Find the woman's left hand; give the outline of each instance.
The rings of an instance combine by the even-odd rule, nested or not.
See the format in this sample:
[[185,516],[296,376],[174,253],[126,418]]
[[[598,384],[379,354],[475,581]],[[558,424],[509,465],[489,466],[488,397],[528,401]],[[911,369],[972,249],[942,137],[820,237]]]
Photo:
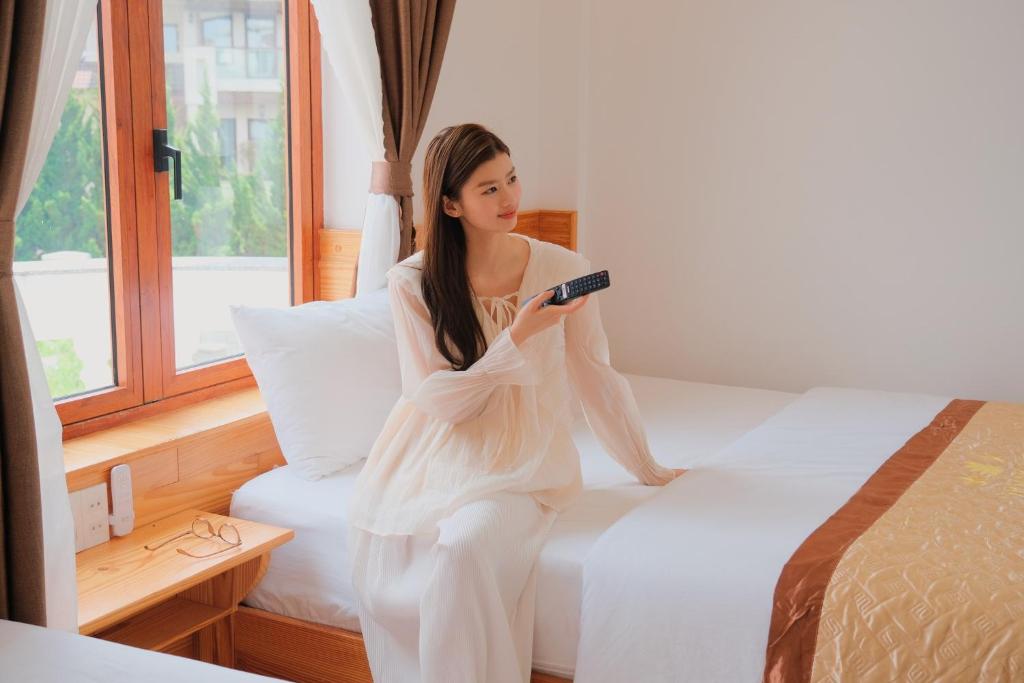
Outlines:
[[674,473],[673,480],[678,477],[689,471],[685,468],[673,468],[671,471]]
[[652,482],[647,482],[648,485],[662,486],[672,481],[688,471],[686,468],[666,468],[664,475],[657,480]]

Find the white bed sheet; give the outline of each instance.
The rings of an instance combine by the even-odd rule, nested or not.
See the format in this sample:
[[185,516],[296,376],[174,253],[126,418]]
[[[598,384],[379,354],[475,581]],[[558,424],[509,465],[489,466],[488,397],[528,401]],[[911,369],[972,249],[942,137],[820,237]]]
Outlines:
[[617,683],[628,680],[661,683],[753,682],[762,680],[774,592],[782,568],[803,541],[854,494],[869,476],[949,403],[948,397],[851,389],[814,388],[724,450],[708,465],[668,484],[660,494],[624,514],[593,546],[584,565],[580,639],[575,679],[578,683]]
[[[251,606],[309,621],[360,631],[350,577],[345,575],[346,503],[362,461],[328,478],[313,482],[298,479],[283,466],[249,481],[234,494],[231,507],[232,515],[295,529],[295,539],[274,551],[266,576],[244,602]],[[580,452],[584,486],[581,498],[559,516],[539,559],[534,655],[534,668],[557,675],[573,676],[579,632],[583,561],[594,542],[614,522],[661,489],[640,485],[603,451],[582,418],[573,425],[574,440]],[[724,448],[793,401],[798,395],[783,392],[723,386],[627,374],[642,414],[652,452],[660,463],[672,467],[694,467],[712,459]]]

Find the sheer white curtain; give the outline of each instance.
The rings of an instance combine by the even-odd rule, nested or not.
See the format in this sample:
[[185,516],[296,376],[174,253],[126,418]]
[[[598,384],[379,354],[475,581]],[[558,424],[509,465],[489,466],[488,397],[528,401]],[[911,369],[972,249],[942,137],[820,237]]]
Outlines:
[[[77,597],[74,528],[65,476],[62,441],[62,427],[49,391],[42,364],[22,299],[15,280],[15,288],[23,334],[35,419],[42,500],[47,618],[48,627],[77,632]],[[16,216],[25,205],[44,163],[57,130],[90,29],[95,21],[97,0],[51,0],[47,3],[39,75],[25,167],[19,194]]]
[[[382,86],[379,57],[374,36],[369,2],[362,0],[313,0],[321,32],[322,42],[332,72],[341,85],[354,123],[360,130],[374,163],[383,163],[385,158],[382,104]],[[362,232],[357,274],[357,294],[367,293],[386,286],[385,272],[397,262],[400,243],[400,210],[398,202],[390,194],[378,194],[371,191],[368,197]]]

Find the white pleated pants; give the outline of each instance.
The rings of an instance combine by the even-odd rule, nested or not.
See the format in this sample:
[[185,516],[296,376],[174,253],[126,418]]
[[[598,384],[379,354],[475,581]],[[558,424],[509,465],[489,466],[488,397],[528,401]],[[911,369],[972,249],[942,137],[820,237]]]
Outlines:
[[465,505],[439,523],[433,535],[378,535],[353,527],[349,533],[353,578],[362,633],[375,683],[529,683],[531,674],[536,587],[536,560],[557,513],[540,505],[529,494],[502,492]]

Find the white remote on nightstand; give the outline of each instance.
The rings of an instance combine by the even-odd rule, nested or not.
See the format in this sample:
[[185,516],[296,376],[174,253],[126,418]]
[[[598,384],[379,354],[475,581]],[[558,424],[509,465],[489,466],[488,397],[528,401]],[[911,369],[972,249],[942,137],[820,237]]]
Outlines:
[[134,528],[134,510],[131,480],[131,473],[129,465],[121,464],[111,468],[111,487],[112,513],[109,518],[112,529],[112,534],[116,536],[124,536],[130,533]]

